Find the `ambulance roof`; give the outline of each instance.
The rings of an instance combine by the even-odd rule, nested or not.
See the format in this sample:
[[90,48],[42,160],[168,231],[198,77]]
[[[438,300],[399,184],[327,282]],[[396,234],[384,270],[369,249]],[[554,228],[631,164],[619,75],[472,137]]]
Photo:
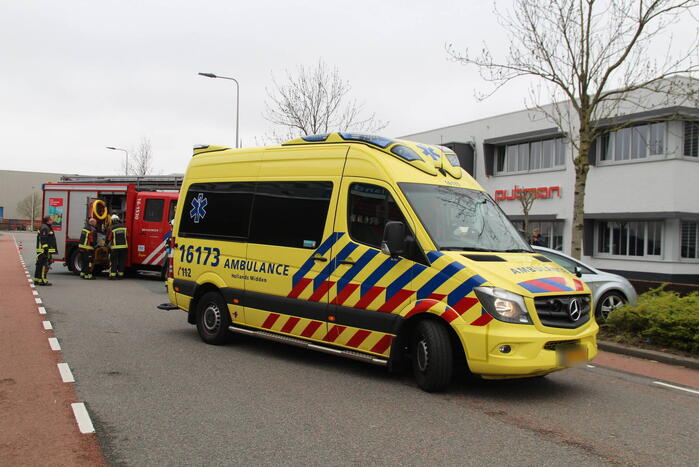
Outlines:
[[[348,132],[336,132],[304,136],[282,143],[282,146],[312,145],[346,143],[367,145],[411,165],[420,170],[431,175],[445,174],[459,180],[463,175],[458,158],[452,149],[444,146],[420,143],[404,140],[387,138],[380,136]],[[223,146],[199,146],[194,148],[194,155],[224,151],[231,149]]]

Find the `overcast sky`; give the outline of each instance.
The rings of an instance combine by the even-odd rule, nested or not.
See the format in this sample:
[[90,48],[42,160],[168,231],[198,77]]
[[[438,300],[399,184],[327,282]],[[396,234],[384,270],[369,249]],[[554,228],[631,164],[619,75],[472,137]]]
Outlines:
[[120,171],[124,153],[104,149],[112,145],[133,151],[144,136],[151,139],[156,173],[184,172],[195,144],[235,145],[235,86],[233,82],[199,77],[198,71],[236,77],[240,83],[240,135],[244,146],[251,146],[274,127],[261,116],[272,74],[281,79],[287,70],[294,71],[299,65],[312,66],[321,58],[331,67],[337,66],[342,77],[352,84],[351,94],[380,119],[391,122],[381,133],[393,137],[522,109],[527,83],[512,85],[483,103],[474,99],[474,89],[485,86],[476,70],[448,60],[445,44],[479,49],[484,41],[496,52],[505,46],[489,1],[371,1],[165,0],[86,0],[16,1],[4,0],[0,9],[0,105],[1,169],[90,174],[115,174]]

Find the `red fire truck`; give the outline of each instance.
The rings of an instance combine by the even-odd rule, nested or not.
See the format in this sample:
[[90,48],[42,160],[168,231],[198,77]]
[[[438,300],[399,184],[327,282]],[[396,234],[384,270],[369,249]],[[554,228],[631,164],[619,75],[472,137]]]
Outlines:
[[[60,182],[43,184],[43,216],[50,215],[54,218],[53,228],[56,237],[58,249],[52,261],[63,261],[73,273],[78,274],[82,268],[78,247],[81,232],[87,219],[93,215],[93,206],[98,199],[106,206],[109,215],[117,214],[128,228],[129,253],[126,266],[131,270],[149,270],[164,273],[166,264],[166,244],[171,231],[170,222],[173,218],[183,176],[131,176],[113,177],[63,176]],[[109,262],[107,248],[96,248],[94,265],[105,270]],[[98,237],[98,244],[102,245],[105,240],[103,232]]]

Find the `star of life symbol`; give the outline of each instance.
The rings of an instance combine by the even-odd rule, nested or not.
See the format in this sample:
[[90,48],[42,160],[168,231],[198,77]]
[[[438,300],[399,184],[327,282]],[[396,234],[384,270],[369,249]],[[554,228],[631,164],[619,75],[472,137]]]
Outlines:
[[442,158],[441,157],[438,153],[435,152],[433,148],[427,146],[421,145],[418,144],[417,147],[421,150],[423,154],[432,158],[433,160],[438,161]]
[[190,217],[195,223],[199,223],[201,219],[205,218],[206,212],[205,207],[207,206],[208,202],[207,198],[204,197],[203,193],[199,193],[195,198],[193,198],[191,203],[192,207],[190,211]]

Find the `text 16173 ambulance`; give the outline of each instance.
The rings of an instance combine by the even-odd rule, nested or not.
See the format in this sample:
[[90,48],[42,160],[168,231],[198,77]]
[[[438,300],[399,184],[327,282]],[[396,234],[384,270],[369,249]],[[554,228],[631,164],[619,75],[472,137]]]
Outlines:
[[297,138],[280,146],[237,150],[211,146],[195,150],[183,182],[173,230],[173,249],[168,281],[170,301],[186,312],[205,343],[222,344],[233,333],[253,335],[396,368],[410,361],[419,386],[429,392],[446,388],[456,367],[487,378],[535,377],[592,359],[596,354],[597,325],[591,312],[590,292],[582,282],[542,255],[535,254],[484,190],[458,166],[457,156],[447,148],[351,133],[336,133]]

